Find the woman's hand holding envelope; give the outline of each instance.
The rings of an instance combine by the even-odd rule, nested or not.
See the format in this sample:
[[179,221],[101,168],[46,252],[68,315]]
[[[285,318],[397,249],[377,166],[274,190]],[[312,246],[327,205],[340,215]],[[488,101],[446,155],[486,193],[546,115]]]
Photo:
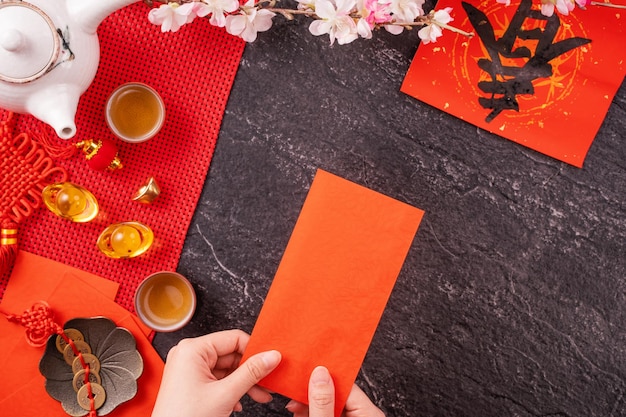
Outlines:
[[[229,417],[233,411],[242,411],[240,400],[246,393],[254,400],[263,403],[271,401],[272,397],[268,391],[255,385],[274,370],[280,362],[282,356],[276,351],[262,352],[252,356],[240,366],[241,357],[250,336],[241,330],[229,330],[183,340],[168,353],[162,380],[152,417],[169,417],[175,415],[181,417]],[[295,401],[289,402],[286,408],[293,413],[295,417],[333,417],[335,408],[335,388],[329,372],[325,367],[319,366],[312,372],[309,382],[309,406]],[[345,405],[343,417],[384,417],[384,415],[355,384]]]
[[242,407],[239,401],[246,393],[254,400],[262,403],[270,401],[273,397],[265,390],[255,385],[277,367],[282,357],[277,351],[262,352],[251,357],[239,368],[239,361],[248,341],[249,335],[239,330],[228,330],[190,339],[184,339],[168,353],[163,377],[153,412],[151,417],[229,417],[233,411],[241,411]]
[[[309,381],[309,390],[308,394],[309,406],[295,401],[289,402],[285,408],[294,413],[294,417],[334,417],[334,408],[335,393],[332,378],[326,368],[321,366],[314,369]],[[364,392],[355,384],[352,389],[348,397],[342,417],[384,417],[383,412],[373,404]]]

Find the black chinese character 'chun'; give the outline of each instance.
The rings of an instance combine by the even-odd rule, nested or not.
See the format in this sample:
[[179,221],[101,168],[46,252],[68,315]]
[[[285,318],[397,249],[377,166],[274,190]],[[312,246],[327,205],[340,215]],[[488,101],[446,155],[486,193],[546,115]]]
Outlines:
[[[475,7],[466,2],[462,3],[470,21],[488,52],[490,59],[484,58],[479,59],[478,66],[490,75],[491,80],[478,82],[478,86],[484,93],[492,94],[490,98],[480,97],[479,102],[484,109],[493,109],[485,119],[489,123],[504,110],[512,110],[519,111],[519,105],[517,99],[517,94],[534,94],[534,88],[532,83],[534,79],[552,77],[553,71],[549,61],[571,50],[591,42],[591,40],[579,37],[570,38],[554,43],[554,39],[560,26],[560,19],[554,14],[549,17],[544,15],[538,10],[531,10],[532,0],[522,0],[503,36],[496,40],[493,27],[486,15]],[[514,49],[514,44],[517,38],[524,40],[537,40],[537,45],[533,55],[532,51],[523,45]],[[525,19],[532,19],[545,21],[545,28],[538,27],[528,30],[522,28]],[[513,59],[518,58],[525,59],[525,64],[521,66],[504,66],[500,57]]]

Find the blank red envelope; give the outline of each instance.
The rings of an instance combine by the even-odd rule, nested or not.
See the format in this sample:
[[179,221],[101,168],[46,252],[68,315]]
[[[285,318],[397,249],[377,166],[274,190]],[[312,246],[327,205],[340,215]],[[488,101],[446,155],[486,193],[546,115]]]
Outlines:
[[359,370],[424,212],[416,208],[318,169],[253,331],[242,361],[258,352],[275,349],[282,353],[283,359],[278,368],[261,382],[262,386],[300,402],[307,403],[308,378],[317,365],[327,366],[333,378],[336,389],[336,416],[340,414]]

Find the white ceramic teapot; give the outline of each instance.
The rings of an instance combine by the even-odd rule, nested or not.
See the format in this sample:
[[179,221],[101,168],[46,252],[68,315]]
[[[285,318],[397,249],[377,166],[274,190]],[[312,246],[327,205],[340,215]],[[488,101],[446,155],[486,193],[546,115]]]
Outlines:
[[99,62],[100,50],[96,31],[101,21],[114,11],[138,0],[31,0],[27,1],[11,0],[0,0],[0,107],[19,113],[28,113],[52,126],[60,138],[69,139],[76,134],[75,115],[80,95],[89,87],[95,76]]

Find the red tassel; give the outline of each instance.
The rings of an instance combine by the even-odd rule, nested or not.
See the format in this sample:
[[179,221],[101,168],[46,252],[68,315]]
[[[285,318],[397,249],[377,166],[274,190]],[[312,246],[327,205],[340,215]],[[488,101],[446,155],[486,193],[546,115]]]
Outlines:
[[[67,178],[67,172],[62,167],[55,167],[53,162],[46,152],[52,150],[52,145],[44,134],[42,144],[32,140],[31,136],[25,133],[13,134],[16,122],[16,118],[12,112],[7,112],[0,109],[0,158],[4,159],[2,167],[4,177],[0,181],[0,276],[4,275],[11,270],[18,253],[18,225],[36,209],[41,203],[41,191],[49,181],[53,181],[53,177],[59,177],[58,182],[64,182]],[[69,156],[70,151],[75,153],[76,149],[65,149]],[[58,156],[64,154],[60,148]],[[17,192],[13,192],[12,188],[16,188]]]
[[55,160],[64,160],[68,159],[72,157],[78,153],[78,149],[72,144],[65,143],[61,145],[53,143],[52,139],[51,139],[46,130],[42,130],[42,132],[34,137],[35,140],[40,143],[42,147],[51,158]]
[[[0,219],[0,276],[4,275],[13,265],[18,252],[17,239],[17,224],[7,219]],[[3,142],[3,138],[10,139],[13,128],[15,127],[16,119],[13,112],[3,111],[6,116],[0,123],[0,143],[4,147],[6,142]],[[3,215],[7,214],[2,207]]]
[[17,236],[18,232],[16,224],[11,222],[4,222],[0,231],[0,276],[7,272],[12,268],[18,253],[18,241]]

